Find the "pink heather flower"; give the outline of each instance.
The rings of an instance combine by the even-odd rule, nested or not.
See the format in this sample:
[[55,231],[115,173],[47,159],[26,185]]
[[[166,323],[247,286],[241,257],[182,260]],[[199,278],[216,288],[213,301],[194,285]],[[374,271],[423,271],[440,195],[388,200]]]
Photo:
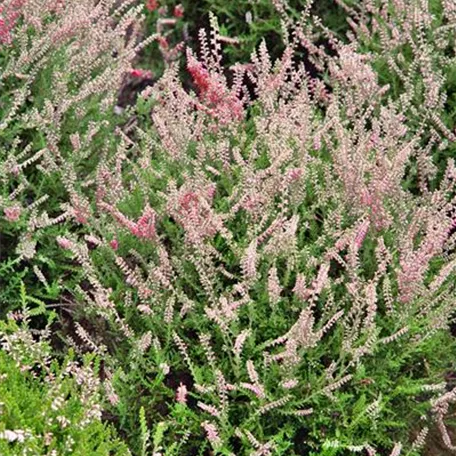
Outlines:
[[156,218],[155,212],[148,206],[144,210],[143,214],[134,225],[130,228],[131,233],[138,237],[147,239],[152,240],[156,238],[155,222]]
[[147,0],[146,3],[146,9],[152,12],[153,11],[154,11],[158,8],[159,4],[157,0]]
[[210,196],[211,190],[206,187],[201,189],[193,190],[182,188],[177,196],[169,201],[169,207],[179,224],[183,226],[189,239],[193,242],[198,242],[202,239],[208,236],[213,236],[219,229],[220,221],[212,211],[210,207],[211,200]]
[[142,77],[143,75],[143,71],[140,69],[132,69],[130,73],[133,77]]
[[181,382],[178,388],[177,387],[176,397],[176,401],[180,403],[185,404],[187,403],[187,393],[188,393],[186,385],[182,383]]
[[162,36],[161,35],[158,39],[158,41],[159,45],[162,50],[167,50],[169,48],[169,44],[166,38]]
[[210,200],[212,201],[215,195],[216,191],[216,184],[210,184],[207,189],[207,195],[209,199]]
[[0,44],[12,44],[12,37],[11,32],[15,26],[17,21],[20,17],[22,8],[25,4],[25,0],[13,0],[6,5],[0,5]]
[[369,220],[365,220],[360,226],[356,234],[354,242],[355,247],[358,251],[360,249],[369,229],[370,225],[370,221]]
[[16,222],[19,218],[21,214],[21,207],[17,205],[4,209],[5,216],[8,221],[12,222]]
[[72,245],[72,243],[69,239],[62,237],[58,236],[60,237],[57,237],[57,242],[60,247],[67,250],[68,249],[70,249]]
[[264,390],[262,386],[258,384],[254,384],[245,382],[242,382],[240,386],[254,393],[258,398],[263,399],[266,397]]
[[76,197],[77,198],[73,198],[72,205],[72,214],[76,221],[81,224],[85,224],[87,223],[90,216],[90,210],[89,205],[85,202],[80,200]]
[[199,401],[197,404],[197,406],[201,408],[204,412],[205,411],[213,416],[218,417],[220,416],[220,413],[218,409],[214,406],[205,404]]
[[311,293],[307,286],[304,276],[300,274],[299,273],[296,279],[295,287],[293,289],[294,294],[300,299],[302,300],[306,300],[310,297]]
[[130,75],[136,78],[150,78],[152,77],[152,73],[150,71],[139,69],[133,69],[130,71]]
[[290,389],[294,388],[298,385],[298,381],[295,379],[289,379],[291,380],[287,380],[281,383],[281,386],[286,389]]
[[303,174],[303,170],[300,168],[294,168],[289,170],[288,171],[288,177],[290,180],[291,181],[295,181],[299,179],[302,175]]
[[111,392],[108,396],[108,398],[109,402],[113,405],[117,405],[119,402],[119,398],[117,394],[113,392]]
[[114,250],[117,250],[118,249],[118,245],[119,245],[117,240],[115,239],[114,239],[109,242],[110,247]]
[[175,6],[173,12],[173,16],[177,18],[180,18],[184,16],[184,7],[180,4],[179,4]]
[[254,195],[250,195],[244,198],[240,206],[248,212],[253,212],[259,208],[263,202],[261,195],[256,194]]
[[244,117],[244,112],[241,100],[222,83],[219,76],[215,74],[211,74],[193,55],[189,50],[187,56],[187,68],[199,92],[198,96],[203,104],[198,108],[204,109],[213,117],[218,119],[222,123],[228,123],[235,120],[240,120]]
[[147,315],[153,314],[152,313],[152,311],[150,307],[146,305],[138,305],[138,307],[137,307],[139,311]]
[[179,199],[180,206],[182,207],[183,211],[188,212],[192,210],[197,208],[199,204],[199,199],[196,193],[192,191],[188,191],[183,194]]
[[367,189],[364,189],[361,195],[361,203],[367,206],[368,206],[372,205],[373,199],[372,201],[372,197],[370,193]]
[[201,425],[204,429],[207,435],[208,440],[215,446],[217,446],[221,444],[221,440],[218,433],[217,429],[215,425],[207,421],[206,421],[201,424]]

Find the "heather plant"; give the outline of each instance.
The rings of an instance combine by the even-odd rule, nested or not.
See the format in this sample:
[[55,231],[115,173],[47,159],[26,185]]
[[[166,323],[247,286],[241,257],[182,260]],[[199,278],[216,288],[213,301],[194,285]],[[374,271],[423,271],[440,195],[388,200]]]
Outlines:
[[[80,362],[75,360],[74,354],[68,354],[62,362],[53,356],[51,346],[48,340],[50,336],[50,325],[55,317],[54,313],[46,313],[45,304],[25,294],[25,288],[21,286],[21,300],[23,304],[21,310],[10,314],[6,320],[1,322],[0,331],[0,422],[0,450],[2,455],[32,454],[37,455],[62,454],[89,455],[127,455],[131,454],[123,442],[116,437],[114,429],[102,422],[102,408],[105,394],[99,376],[100,360],[89,354]],[[30,325],[31,319],[46,317],[47,323],[46,328],[38,334],[33,332]]]
[[[422,455],[427,435],[436,428],[446,449],[455,449],[448,426],[456,397],[455,385],[450,382],[455,344],[450,328],[455,316],[456,164],[451,158],[451,135],[431,117],[431,110],[418,110],[421,85],[416,92],[385,84],[374,53],[376,40],[346,42],[326,27],[308,4],[297,18],[285,2],[274,2],[283,25],[284,53],[274,62],[264,40],[250,58],[226,71],[220,51],[226,33],[211,15],[211,32],[199,32],[199,51],[185,50],[185,69],[174,58],[166,59],[164,76],[141,93],[135,106],[125,110],[121,126],[112,111],[116,95],[140,47],[135,39],[136,15],[145,5],[85,2],[64,4],[65,15],[23,2],[11,3],[6,28],[4,86],[11,91],[19,84],[26,95],[18,99],[5,96],[2,137],[2,229],[10,244],[2,255],[1,276],[16,275],[2,297],[6,301],[32,272],[40,280],[38,299],[20,294],[22,301],[38,305],[41,318],[45,307],[59,309],[62,340],[84,361],[63,381],[86,406],[84,386],[71,384],[71,375],[86,366],[95,389],[97,420],[107,444],[116,444],[99,420],[101,403],[108,410],[133,454],[340,455],[353,454]],[[52,30],[80,15],[80,7],[90,16],[80,35],[58,44],[45,58],[26,79],[12,79],[22,48],[37,41],[36,33],[53,49]],[[90,70],[65,79],[64,68],[85,68],[90,53],[81,42],[99,52]],[[422,22],[403,18],[401,34],[414,27],[407,42],[411,47]],[[445,85],[437,86],[436,119],[445,113]],[[319,75],[310,72],[301,58],[303,46]],[[358,21],[364,20],[353,5],[337,2]],[[361,2],[373,17],[381,13],[374,2]],[[6,429],[22,440],[22,422]],[[434,21],[424,22],[433,41]],[[38,27],[33,12],[45,15]],[[317,44],[323,34],[331,48]],[[95,367],[97,356],[103,358],[103,369]],[[180,78],[185,70],[192,90]],[[5,365],[14,354],[6,348]],[[164,38],[160,30],[149,41]],[[18,333],[31,338],[31,328]],[[101,398],[102,385],[110,405]],[[43,84],[48,90],[32,92]],[[415,12],[425,11],[424,1]]]
[[[215,28],[212,37],[212,50],[202,34],[202,60],[189,51],[186,64],[198,92],[188,94],[180,84],[176,66],[171,66],[160,81],[141,95],[138,106],[138,129],[127,139],[131,156],[127,157],[120,146],[122,166],[100,165],[97,179],[98,189],[90,251],[85,241],[70,233],[58,244],[82,265],[91,288],[77,287],[75,298],[91,319],[104,318],[121,341],[112,359],[125,359],[113,379],[119,398],[120,427],[132,437],[131,448],[140,454],[137,418],[141,415],[143,443],[168,454],[337,454],[363,451],[369,454],[420,454],[428,430],[436,422],[448,447],[452,446],[445,427],[445,417],[454,398],[454,389],[446,394],[443,378],[453,365],[445,353],[455,345],[447,329],[454,315],[454,247],[455,163],[450,160],[438,189],[415,195],[402,186],[408,163],[423,152],[417,133],[409,128],[398,105],[382,101],[387,88],[380,85],[372,67],[354,50],[342,47],[348,58],[331,64],[332,93],[293,62],[292,42],[279,62],[272,63],[263,43],[248,66],[236,68],[233,85],[228,85],[221,67]],[[250,104],[248,91],[242,86],[243,72],[254,83],[256,101]],[[107,333],[94,334],[86,346],[107,346]],[[408,423],[419,423],[415,441]]]
[[[273,2],[266,0],[251,2],[230,3],[219,1],[204,1],[196,3],[184,0],[180,3],[174,1],[158,0],[145,0],[144,4],[150,19],[145,24],[151,30],[157,22],[168,26],[168,33],[171,32],[170,26],[178,27],[172,31],[174,36],[178,33],[186,44],[195,49],[199,46],[197,37],[201,28],[208,29],[211,13],[219,19],[221,30],[220,38],[225,43],[225,51],[224,56],[227,66],[240,62],[247,62],[250,54],[262,39],[266,38],[270,43],[274,43],[274,52],[277,56],[283,49],[283,44],[281,38],[281,28],[280,17],[276,12]],[[155,63],[160,62],[156,53],[149,62]]]
[[[65,273],[60,267],[55,240],[62,230],[82,230],[90,217],[90,184],[94,177],[93,173],[99,161],[108,156],[117,139],[112,133],[119,121],[113,111],[121,84],[128,78],[138,51],[156,36],[139,43],[141,9],[132,2],[95,2],[7,1],[1,2],[0,96],[0,263],[0,274],[6,284],[0,295],[5,306],[14,306],[20,280],[42,284],[41,291],[47,299],[56,300],[62,292],[60,280]],[[11,267],[18,273],[11,279]]]
[[[308,50],[310,60],[322,71],[334,62],[333,55],[337,54],[342,65],[350,60],[350,54],[354,49],[364,61],[369,61],[382,86],[391,88],[384,95],[391,99],[404,115],[408,127],[418,133],[424,152],[410,164],[407,183],[413,191],[423,191],[429,185],[434,188],[444,172],[447,157],[454,156],[455,126],[452,113],[455,105],[455,76],[454,23],[455,19],[453,2],[436,0],[416,1],[363,1],[357,2],[338,0],[337,3],[345,16],[350,29],[342,33],[332,30],[329,21],[316,16],[304,20],[294,21],[300,44]],[[315,33],[327,42],[327,47],[315,46],[315,41],[311,35]],[[286,17],[287,22],[293,22],[290,12]],[[339,77],[344,77],[343,69]],[[309,27],[309,21],[314,25]]]

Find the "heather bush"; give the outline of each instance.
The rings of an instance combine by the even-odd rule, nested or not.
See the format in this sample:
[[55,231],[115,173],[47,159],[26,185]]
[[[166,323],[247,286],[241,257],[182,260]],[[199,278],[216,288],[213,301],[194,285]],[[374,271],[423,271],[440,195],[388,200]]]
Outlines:
[[[435,404],[451,402],[453,393],[444,396],[445,384],[436,380],[451,369],[451,362],[444,354],[454,343],[446,330],[454,312],[454,162],[450,161],[439,189],[419,196],[402,187],[409,160],[423,153],[416,133],[409,129],[395,103],[381,104],[384,92],[373,71],[359,54],[342,47],[352,58],[332,66],[333,94],[308,77],[302,67],[293,67],[291,46],[273,68],[263,44],[248,69],[248,77],[255,83],[257,100],[246,111],[242,105],[249,100],[241,84],[227,87],[216,52],[206,54],[202,63],[190,52],[187,67],[199,91],[192,95],[183,91],[173,66],[153,88],[144,92],[138,104],[139,126],[130,142],[130,154],[117,169],[101,165],[98,172],[97,229],[93,234],[94,250],[74,235],[60,239],[60,245],[83,266],[92,289],[77,288],[76,297],[94,319],[101,316],[116,329],[119,339],[130,340],[117,355],[129,361],[117,372],[122,426],[131,431],[141,408],[160,438],[160,446],[171,454],[202,454],[210,448],[220,454],[343,454],[347,451],[406,451],[415,455],[431,422],[443,423]],[[406,423],[421,423],[419,440],[414,442]],[[110,340],[99,334],[89,343],[107,345]]]
[[[391,98],[404,115],[404,120],[409,128],[418,134],[424,153],[411,162],[406,182],[412,191],[421,191],[429,185],[433,188],[444,173],[447,157],[455,157],[454,140],[455,123],[453,117],[455,102],[455,50],[454,33],[455,7],[452,1],[431,0],[422,2],[408,1],[363,1],[359,2],[339,0],[337,2],[342,16],[346,19],[349,29],[334,30],[331,25],[331,19],[317,16],[308,17],[305,22],[313,25],[302,27],[303,20],[294,21],[292,11],[287,14],[286,21],[295,24],[300,44],[307,50],[310,62],[322,72],[334,63],[334,53],[337,60],[349,62],[351,51],[356,51],[365,62],[369,62],[381,85],[390,89],[385,92],[385,101]],[[315,35],[325,45],[315,46]],[[337,78],[344,78],[343,69]]]
[[[299,17],[285,2],[273,2],[283,27],[283,54],[275,62],[263,40],[248,62],[237,63],[227,73],[220,51],[226,33],[210,15],[211,32],[200,31],[198,51],[172,46],[185,57],[185,67],[163,53],[164,76],[141,92],[135,104],[116,117],[112,109],[140,46],[134,38],[138,5],[83,2],[99,27],[88,21],[83,34],[55,46],[55,56],[39,65],[30,83],[50,84],[44,95],[15,102],[5,95],[2,136],[2,229],[10,244],[2,255],[1,277],[14,276],[1,298],[5,301],[18,295],[16,291],[35,274],[40,282],[29,301],[59,312],[60,351],[70,346],[77,356],[95,364],[91,374],[110,401],[96,399],[108,412],[133,454],[308,455],[384,454],[394,456],[423,454],[427,434],[437,430],[447,450],[455,450],[448,427],[456,392],[451,380],[455,342],[451,330],[455,313],[456,168],[446,99],[454,42],[449,31],[455,22],[448,3],[428,3],[442,14],[426,19],[427,2],[416,3],[414,19],[400,13],[403,2],[394,2],[390,9],[368,0],[355,5],[339,1],[354,32],[345,39],[329,29],[308,2]],[[21,28],[9,30],[2,57],[7,69],[17,64],[22,47],[37,21],[11,13]],[[76,66],[91,53],[79,46],[85,39],[99,52],[94,70],[67,82],[48,76]],[[53,9],[34,33],[48,34],[78,8],[79,3],[68,2],[64,16]],[[385,73],[381,65],[402,54],[397,61],[410,71],[403,77]],[[1,79],[10,92],[15,86],[14,71]],[[393,25],[398,27],[396,43],[384,37]],[[99,49],[99,32],[110,44]],[[103,358],[103,369],[96,370],[96,357]],[[164,41],[161,29],[150,40]],[[434,87],[424,80],[435,76]],[[85,396],[74,386],[75,396]]]
[[[0,294],[0,298],[4,309],[15,305],[20,279],[30,285],[38,280],[44,285],[41,290],[44,298],[55,301],[59,299],[63,290],[69,283],[62,285],[61,280],[66,273],[61,267],[55,241],[58,234],[70,230],[82,231],[90,215],[90,187],[96,165],[108,156],[116,140],[113,133],[119,121],[113,111],[119,88],[129,76],[136,53],[148,42],[138,43],[140,9],[131,2],[115,7],[116,2],[83,2],[13,1],[1,1],[2,20],[1,24],[2,42],[0,57],[0,189],[1,277],[6,283]],[[11,278],[12,267],[17,274]]]
[[[23,309],[10,315],[7,321],[1,321],[0,334],[2,338],[0,356],[0,450],[2,455],[32,454],[37,455],[63,454],[86,455],[127,455],[131,454],[123,442],[115,437],[115,430],[101,421],[104,392],[99,376],[100,361],[92,355],[85,356],[82,362],[76,361],[74,354],[67,355],[63,361],[55,360],[49,341],[49,327],[39,335],[38,339],[29,326],[30,320],[45,314],[45,304],[26,295],[22,286]],[[55,316],[51,313],[47,318],[49,324]]]

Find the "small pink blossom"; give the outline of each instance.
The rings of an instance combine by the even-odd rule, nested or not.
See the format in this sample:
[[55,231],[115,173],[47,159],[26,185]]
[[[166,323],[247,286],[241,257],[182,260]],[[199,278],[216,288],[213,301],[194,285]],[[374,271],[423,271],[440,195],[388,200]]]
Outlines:
[[90,208],[88,203],[84,201],[81,201],[79,198],[75,197],[72,202],[72,214],[76,221],[81,224],[85,224],[88,222],[90,215]]
[[119,398],[117,394],[113,392],[111,392],[108,396],[108,398],[109,402],[113,405],[117,405],[119,402]]
[[204,421],[201,426],[203,427],[207,435],[208,440],[215,446],[217,446],[221,444],[221,440],[219,436],[218,431],[215,425],[207,421]]
[[173,12],[173,16],[177,18],[182,18],[184,15],[184,7],[181,5],[183,4],[179,4],[175,6]]
[[160,3],[156,0],[147,0],[146,3],[146,9],[151,12],[156,10],[158,8],[159,4]]
[[139,311],[147,315],[151,315],[152,313],[152,311],[150,307],[146,305],[138,305],[138,307],[137,307]]
[[60,247],[66,250],[71,248],[72,244],[72,242],[68,239],[64,237],[59,237],[61,236],[57,237],[57,242]]
[[115,239],[114,239],[109,242],[110,247],[114,250],[117,250],[119,245],[117,240]]
[[216,193],[216,184],[210,184],[207,189],[207,195],[209,199],[210,200],[212,201]]
[[281,386],[285,389],[290,389],[294,388],[298,385],[298,381],[295,379],[290,379],[283,382],[282,382]]
[[17,21],[22,13],[22,9],[25,4],[25,0],[13,0],[5,5],[0,5],[0,44],[11,44],[13,39],[11,33],[15,26]]
[[187,402],[187,395],[188,393],[186,385],[182,383],[181,382],[178,388],[177,387],[176,397],[176,401],[182,404],[186,404]]
[[356,234],[354,241],[355,248],[358,250],[360,249],[366,236],[370,226],[370,221],[367,219],[361,224]]
[[143,214],[138,220],[130,229],[131,233],[140,238],[152,240],[156,238],[156,233],[155,226],[156,216],[154,211],[148,206],[144,210]]
[[218,409],[214,406],[205,404],[199,401],[197,404],[198,407],[215,417],[219,417],[220,415],[220,413]]
[[303,171],[301,168],[293,168],[288,171],[288,177],[291,182],[295,181],[301,178]]
[[130,75],[133,77],[138,78],[150,78],[152,77],[152,73],[150,71],[144,70],[137,68],[135,68],[130,71]]
[[264,390],[262,386],[258,384],[255,384],[244,382],[240,384],[242,385],[240,386],[254,393],[258,398],[263,399],[266,397]]
[[197,104],[197,108],[204,110],[213,117],[218,119],[222,123],[226,124],[235,121],[241,120],[244,116],[244,112],[242,102],[235,93],[229,90],[220,75],[209,72],[193,55],[189,50],[187,56],[188,61],[187,68],[193,79],[194,84],[198,88],[201,104]]
[[12,222],[16,222],[19,218],[21,214],[21,207],[17,205],[4,209],[5,216],[8,221]]
[[169,48],[169,44],[166,38],[162,36],[161,35],[158,39],[159,47],[163,50],[167,50]]

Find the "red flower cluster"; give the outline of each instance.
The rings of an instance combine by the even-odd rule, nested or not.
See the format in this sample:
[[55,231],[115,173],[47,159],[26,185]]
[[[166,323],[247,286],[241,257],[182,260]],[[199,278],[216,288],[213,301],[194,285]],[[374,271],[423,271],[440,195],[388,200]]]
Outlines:
[[188,62],[187,67],[199,92],[199,97],[203,104],[201,108],[206,107],[209,114],[224,124],[234,121],[238,121],[243,119],[244,113],[242,102],[234,93],[230,91],[222,81],[219,75],[210,73],[189,51],[188,56]]
[[156,216],[154,211],[150,207],[146,206],[141,216],[134,225],[130,227],[131,233],[139,238],[142,238],[152,240],[156,238],[156,226],[155,228],[156,220]]

